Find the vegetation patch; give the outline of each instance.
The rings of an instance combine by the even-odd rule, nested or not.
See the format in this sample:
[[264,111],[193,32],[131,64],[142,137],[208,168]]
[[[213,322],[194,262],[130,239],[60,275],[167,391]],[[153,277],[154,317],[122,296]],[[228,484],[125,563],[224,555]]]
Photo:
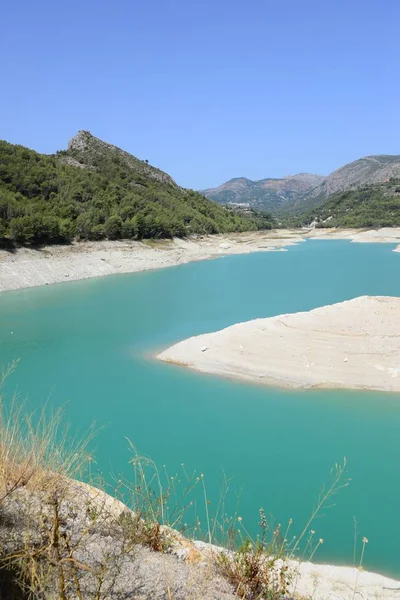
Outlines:
[[367,228],[396,227],[400,226],[400,179],[393,178],[389,182],[368,185],[333,194],[319,206],[303,211],[299,208],[296,216],[282,217],[282,223],[287,226],[298,227],[307,226],[314,222],[316,227],[325,228],[339,227],[344,228]]

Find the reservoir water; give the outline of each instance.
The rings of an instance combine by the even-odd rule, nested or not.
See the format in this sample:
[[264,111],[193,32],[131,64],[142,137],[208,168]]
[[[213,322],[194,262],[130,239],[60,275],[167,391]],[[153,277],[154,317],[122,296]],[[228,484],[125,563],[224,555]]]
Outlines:
[[368,569],[400,577],[400,530],[399,509],[400,487],[400,395],[342,390],[292,391],[247,384],[202,375],[152,360],[151,355],[185,337],[215,330],[244,320],[309,309],[362,295],[400,295],[400,255],[392,252],[393,244],[357,244],[344,241],[309,241],[279,252],[234,256],[157,271],[76,282],[0,294],[0,361],[3,366],[15,358],[21,361],[7,385],[9,391],[17,390],[21,397],[28,397],[30,406],[65,406],[66,418],[74,431],[84,433],[95,420],[100,429],[95,441],[96,468],[112,481],[111,473],[129,475],[127,437],[141,450],[174,473],[184,462],[187,470],[205,473],[210,503],[217,502],[222,473],[232,478],[232,491],[241,489],[240,514],[250,531],[257,530],[258,510],[261,506],[283,524],[291,517],[299,530],[309,514],[320,489],[334,463],[346,458],[351,485],[334,498],[334,503],[312,527],[325,542],[316,556],[317,561],[352,564],[354,517],[358,531],[369,539],[364,562]]

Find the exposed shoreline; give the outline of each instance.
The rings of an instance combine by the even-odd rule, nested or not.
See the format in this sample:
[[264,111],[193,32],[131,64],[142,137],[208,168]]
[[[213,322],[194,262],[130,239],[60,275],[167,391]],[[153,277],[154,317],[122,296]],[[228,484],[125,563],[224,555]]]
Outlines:
[[[285,563],[293,574],[293,580],[290,584],[288,592],[294,596],[316,600],[351,600],[355,597],[360,597],[365,600],[388,599],[394,598],[393,594],[400,594],[400,581],[384,575],[352,566],[321,564],[305,561],[298,561],[294,559],[281,561],[282,567]],[[225,551],[223,548],[206,542],[187,538],[182,534],[175,530],[165,526],[164,530],[173,542],[171,550],[171,554],[178,557],[184,563],[191,563],[195,565],[210,564],[210,557]],[[87,491],[95,502],[102,507],[106,507],[110,514],[117,516],[130,509],[120,501],[97,488],[84,484],[78,483],[78,494],[80,488]]]
[[[140,590],[140,598],[164,598],[169,597],[196,600],[235,600],[239,597],[233,584],[228,581],[218,567],[218,558],[222,552],[233,558],[233,551],[202,541],[192,539],[167,525],[161,525],[160,532],[168,548],[151,549],[139,536],[136,542],[131,528],[138,527],[135,514],[120,500],[95,487],[78,481],[57,478],[57,496],[62,516],[60,530],[71,547],[61,546],[60,556],[50,562],[48,556],[39,544],[43,539],[47,544],[49,523],[54,509],[53,495],[24,485],[8,496],[2,506],[3,513],[2,534],[7,541],[5,547],[9,553],[16,554],[39,547],[42,551],[42,562],[46,567],[43,590],[46,598],[55,596],[49,593],[59,589],[59,565],[72,558],[77,567],[73,572],[63,568],[63,581],[80,589],[82,598],[94,598],[93,591],[98,589],[98,572],[100,562],[103,588],[109,597],[137,597]],[[400,593],[400,580],[356,567],[310,563],[288,558],[277,560],[270,572],[272,581],[287,567],[288,588],[285,597],[318,600],[353,600],[358,597],[367,600],[394,600]],[[130,530],[121,526],[130,522]]]
[[400,392],[400,298],[363,296],[355,299],[319,308],[306,312],[287,314],[240,323],[214,333],[200,335],[184,340],[161,352],[157,358],[163,361],[191,368],[202,372],[253,381],[261,384],[298,388],[348,388]]
[[382,242],[399,244],[395,251],[400,252],[400,228],[386,229],[364,231],[363,230],[315,229],[310,231],[304,230],[278,230],[198,237],[186,240],[178,239],[153,242],[115,241],[87,242],[76,243],[69,246],[49,246],[38,250],[22,248],[12,252],[0,250],[0,291],[13,290],[122,273],[130,273],[169,267],[196,261],[211,259],[230,255],[269,251],[283,251],[287,247],[301,242],[307,239],[347,239],[357,242]]

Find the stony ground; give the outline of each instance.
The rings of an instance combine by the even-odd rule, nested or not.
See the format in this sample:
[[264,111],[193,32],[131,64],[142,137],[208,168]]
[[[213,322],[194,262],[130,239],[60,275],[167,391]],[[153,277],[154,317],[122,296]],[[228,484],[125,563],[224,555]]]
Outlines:
[[[229,584],[217,574],[208,562],[199,563],[193,546],[176,533],[171,538],[171,546],[164,552],[154,551],[136,538],[136,521],[129,522],[130,511],[123,505],[100,492],[78,484],[72,484],[72,488],[49,494],[28,491],[21,489],[13,493],[0,504],[0,558],[10,557],[10,565],[15,572],[27,573],[33,597],[48,600],[72,599],[102,600],[231,600],[235,597]],[[10,577],[0,571],[0,598],[12,599]]]

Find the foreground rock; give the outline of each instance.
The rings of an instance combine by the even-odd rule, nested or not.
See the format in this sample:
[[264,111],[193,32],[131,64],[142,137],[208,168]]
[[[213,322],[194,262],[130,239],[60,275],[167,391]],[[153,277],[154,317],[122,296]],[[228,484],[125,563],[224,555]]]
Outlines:
[[[20,488],[4,499],[0,495],[0,597],[9,600],[27,600],[30,591],[29,598],[44,600],[171,600],[233,600],[235,596],[231,587],[218,573],[205,562],[200,564],[200,555],[194,546],[177,532],[170,530],[165,534],[144,535],[140,528],[141,522],[125,505],[96,489],[71,481],[68,485],[45,492]],[[142,543],[146,539],[155,543],[161,539],[168,543],[163,551],[154,551],[150,545]]]
[[191,338],[177,344],[158,355],[160,360],[190,367],[204,372],[256,381],[262,383],[298,387],[330,387],[359,388],[400,392],[400,298],[364,296],[348,301],[302,313],[289,314],[237,324],[220,331]]
[[[97,489],[68,479],[65,485],[58,485],[44,491],[30,490],[23,487],[0,499],[0,598],[24,600],[29,596],[22,591],[24,580],[33,599],[52,600],[79,598],[91,600],[233,600],[238,597],[230,584],[219,574],[217,557],[226,550],[205,543],[186,539],[176,531],[166,527],[161,528],[161,535],[166,545],[157,551],[144,544],[140,528],[141,521],[122,503]],[[281,564],[289,568],[291,584],[281,600],[353,600],[356,596],[367,600],[400,598],[400,582],[375,574],[353,568],[301,563],[292,560]],[[5,557],[9,557],[9,571],[4,569]],[[147,534],[147,542],[156,540]]]

